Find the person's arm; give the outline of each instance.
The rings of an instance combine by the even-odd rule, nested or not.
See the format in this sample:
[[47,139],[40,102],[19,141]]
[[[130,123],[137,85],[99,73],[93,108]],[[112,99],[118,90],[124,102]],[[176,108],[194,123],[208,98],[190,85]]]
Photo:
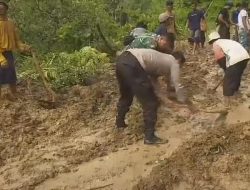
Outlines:
[[201,12],[201,16],[200,27],[201,31],[202,31],[206,32],[207,30],[207,23],[206,19],[205,14],[204,12]]
[[190,28],[190,14],[188,14],[186,24],[186,28]]
[[15,34],[15,39],[17,46],[17,48],[20,52],[25,53],[29,53],[30,55],[31,51],[31,46],[28,45],[22,42],[19,35],[19,31],[18,31],[17,27],[14,28],[15,32],[14,30]]
[[166,76],[165,79],[167,86],[167,91],[168,93],[173,92],[175,92],[175,88],[171,82],[171,76],[167,77],[169,76]]
[[6,58],[4,57],[1,51],[0,52],[0,67],[3,67],[8,65],[7,62]]
[[176,97],[177,101],[180,103],[186,103],[187,99],[187,98],[184,87],[180,84],[180,68],[179,64],[176,63],[171,66],[171,71],[170,69],[171,75],[171,82],[173,85],[175,89]]
[[213,50],[216,64],[217,63],[225,72],[226,68],[226,59],[225,54],[220,46],[218,46],[215,42],[213,45]]
[[[233,25],[237,25],[237,20],[236,22],[237,17],[236,13],[237,15],[236,11],[234,11],[231,16],[230,19],[230,23]],[[236,18],[236,19],[235,20],[235,18]]]
[[189,19],[187,19],[185,27],[188,29],[189,27]]
[[243,16],[242,18],[242,22],[244,27],[244,29],[246,32],[250,32],[248,28],[248,24],[246,23],[248,23],[247,16]]
[[228,27],[229,27],[229,23],[228,22],[224,20],[223,14],[219,14],[218,20],[222,23],[223,23]]
[[213,48],[214,56],[216,61],[221,59],[225,57],[225,54],[220,46],[215,43],[213,44]]
[[174,26],[175,34],[178,34],[179,33],[176,22],[176,17],[174,13],[173,16],[173,20]]

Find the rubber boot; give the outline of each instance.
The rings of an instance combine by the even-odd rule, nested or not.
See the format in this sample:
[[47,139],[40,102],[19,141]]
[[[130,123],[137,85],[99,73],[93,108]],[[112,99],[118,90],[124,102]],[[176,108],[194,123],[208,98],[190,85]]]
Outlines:
[[144,140],[144,144],[151,145],[161,144],[165,144],[168,143],[168,140],[164,140],[160,138],[155,135],[153,135],[153,136],[149,138],[145,138]]
[[149,104],[146,106],[148,107],[144,107],[144,111],[143,113],[144,117],[145,129],[145,135],[144,144],[152,145],[157,144],[164,144],[168,142],[166,141],[161,139],[154,134],[155,130],[155,126],[157,119],[157,112],[158,102],[153,103]]

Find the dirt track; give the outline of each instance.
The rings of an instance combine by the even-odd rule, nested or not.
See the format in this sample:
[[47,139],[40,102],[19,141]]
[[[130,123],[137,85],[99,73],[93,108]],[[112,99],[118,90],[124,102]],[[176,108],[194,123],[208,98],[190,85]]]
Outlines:
[[[114,129],[115,112],[118,95],[115,78],[111,75],[106,80],[89,87],[83,87],[77,86],[70,89],[64,94],[60,94],[60,102],[55,109],[48,109],[36,101],[28,99],[29,93],[25,85],[20,86],[22,97],[14,103],[7,100],[1,101],[0,113],[0,189],[85,189],[108,185],[104,189],[124,190],[137,189],[159,190],[170,189],[178,190],[187,189],[220,189],[233,190],[238,189],[247,190],[250,184],[250,154],[249,149],[250,141],[249,126],[250,114],[248,92],[249,76],[245,77],[242,87],[243,95],[236,101],[234,110],[230,112],[225,123],[224,118],[218,120],[220,114],[215,114],[200,112],[190,115],[186,108],[173,108],[163,105],[159,111],[159,121],[157,125],[158,132],[161,137],[169,139],[169,143],[156,147],[146,146],[142,144],[143,131],[140,107],[135,103],[128,117],[129,128],[123,133],[117,133]],[[212,57],[203,51],[197,59],[189,54],[187,63],[183,73],[183,82],[188,88],[195,106],[203,110],[221,104],[221,88],[215,95],[207,93],[207,88],[214,86],[220,77],[216,68],[211,64]],[[35,90],[34,86],[32,90],[36,97],[42,97],[41,90]]]

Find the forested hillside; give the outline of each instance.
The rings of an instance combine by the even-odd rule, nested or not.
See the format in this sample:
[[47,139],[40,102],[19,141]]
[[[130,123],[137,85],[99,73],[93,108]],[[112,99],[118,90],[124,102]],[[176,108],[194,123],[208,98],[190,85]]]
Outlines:
[[[93,0],[89,1],[65,0],[46,1],[34,0],[21,1],[15,0],[11,0],[11,16],[19,24],[23,38],[42,52],[55,52],[66,51],[70,52],[81,49],[82,47],[90,45],[99,49],[109,51],[106,46],[98,30],[98,26],[100,26],[101,31],[112,46],[114,50],[121,48],[121,42],[123,38],[139,21],[143,21],[148,24],[150,30],[154,31],[158,23],[158,18],[159,14],[165,11],[165,0],[143,0],[139,1],[133,0]],[[191,1],[185,0],[175,0],[174,4],[177,17],[177,23],[180,30],[180,36],[187,34],[185,27],[188,12],[191,10]],[[208,12],[209,24],[214,28],[216,16],[227,0],[202,0],[200,6],[206,8],[212,1],[213,3]],[[127,24],[123,25],[127,19]]]

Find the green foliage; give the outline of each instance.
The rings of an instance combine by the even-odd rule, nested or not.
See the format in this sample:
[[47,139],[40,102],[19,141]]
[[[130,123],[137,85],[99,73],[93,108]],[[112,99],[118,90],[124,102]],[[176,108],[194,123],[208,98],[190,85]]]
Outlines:
[[100,49],[99,45],[103,42],[97,30],[97,23],[101,26],[102,31],[107,38],[112,42],[116,39],[119,31],[119,26],[107,10],[109,10],[107,3],[103,0],[80,1],[76,0],[55,0],[51,1],[33,0],[24,0],[26,1],[12,0],[10,8],[11,17],[15,19],[20,29],[24,39],[33,45],[37,49],[46,53],[51,52],[58,52],[63,51],[72,52],[86,46],[91,46]]
[[[159,14],[165,11],[165,6],[166,0],[106,0],[55,0],[51,1],[35,0],[27,0],[23,1],[13,0],[10,3],[10,9],[11,17],[15,19],[19,26],[24,39],[41,52],[47,53],[52,52],[62,52],[60,51],[72,52],[86,46],[91,46],[102,51],[108,52],[107,47],[97,29],[99,23],[103,34],[114,49],[118,49],[122,48],[121,42],[124,36],[128,34],[131,29],[140,21],[147,23],[150,31],[154,32],[159,24],[158,19]],[[183,38],[189,33],[185,27],[187,19],[187,15],[191,10],[192,1],[188,0],[174,0],[174,6],[176,15],[176,19],[180,34],[178,38]],[[215,21],[219,11],[228,0],[214,0],[212,5],[209,10],[208,14],[209,30],[215,29]],[[127,13],[129,18],[128,24],[122,27],[120,26],[121,16],[123,13]],[[200,0],[200,6],[206,9],[211,0]],[[235,0],[234,3],[242,1],[240,0]]]
[[[119,50],[123,48],[122,42],[124,38],[135,26],[138,22],[143,21],[147,24],[150,31],[154,32],[159,24],[158,16],[166,10],[165,4],[167,0],[70,0],[27,0],[23,1],[17,0],[10,0],[10,17],[16,21],[22,35],[23,39],[33,46],[44,58],[42,62],[42,67],[48,78],[55,88],[59,88],[76,84],[84,84],[88,78],[102,71],[106,67],[108,61],[106,56],[90,48],[80,49],[83,47],[90,46],[102,52],[113,52],[109,49]],[[178,31],[177,39],[187,39],[189,32],[186,27],[187,17],[188,13],[192,10],[192,1],[188,0],[174,0],[174,8]],[[208,12],[208,21],[209,31],[214,30],[216,26],[215,22],[219,12],[228,0],[214,0]],[[29,59],[26,59],[20,68],[21,73],[21,77],[37,79],[38,77]],[[200,0],[200,7],[207,9],[208,6],[212,0]],[[122,24],[122,15],[128,15],[127,25]],[[235,0],[234,3],[240,2],[242,0]]]
[[[109,59],[105,53],[101,53],[95,49],[90,47],[85,47],[72,53],[66,53],[64,52],[56,54],[49,54],[41,64],[41,68],[42,67],[48,81],[52,84],[55,89],[58,89],[63,87],[70,86],[78,84],[85,85],[89,79],[97,77],[99,75],[103,74],[107,71],[110,66]],[[31,57],[30,59],[26,59],[26,61],[20,66],[19,71],[21,78],[30,78],[35,80],[39,79],[39,76],[35,70],[32,61]]]

